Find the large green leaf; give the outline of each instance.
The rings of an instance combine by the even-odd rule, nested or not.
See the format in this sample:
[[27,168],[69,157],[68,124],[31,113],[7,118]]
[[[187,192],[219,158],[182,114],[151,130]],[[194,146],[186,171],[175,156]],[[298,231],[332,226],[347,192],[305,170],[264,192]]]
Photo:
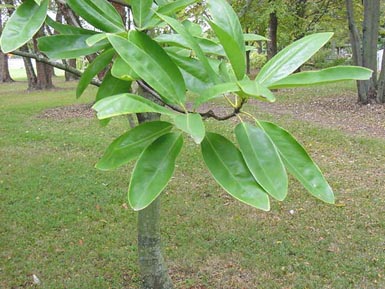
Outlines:
[[236,137],[243,157],[250,171],[261,187],[273,197],[280,201],[284,200],[287,194],[288,186],[288,178],[282,161],[275,146],[271,140],[262,129],[246,123],[240,123],[235,129]]
[[124,93],[122,94],[115,95],[105,98],[104,98],[94,104],[92,108],[97,112],[97,116],[99,119],[103,119],[125,114],[139,113],[152,112],[164,114],[169,115],[174,115],[171,111],[157,104],[138,95],[133,94],[129,93]]
[[32,0],[26,0],[18,7],[7,22],[2,33],[0,40],[1,48],[4,53],[7,53],[17,49],[29,41],[38,31],[44,22],[46,17],[48,6],[49,1],[45,0],[41,2],[40,6]]
[[157,9],[157,12],[161,14],[168,15],[177,12],[186,7],[198,1],[199,0],[177,0],[172,2],[171,2],[161,6]]
[[258,83],[247,78],[237,82],[242,92],[251,97],[271,102],[274,102],[276,99],[273,93],[267,88],[263,86]]
[[70,25],[60,23],[55,21],[48,16],[47,16],[46,20],[46,24],[53,28],[56,31],[54,32],[59,32],[60,34],[64,34],[68,35],[73,34],[80,34],[93,35],[97,33],[98,32],[94,31],[77,27]]
[[309,86],[341,81],[353,79],[354,80],[365,80],[370,78],[372,74],[371,70],[366,68],[354,66],[338,66],[324,69],[319,71],[311,71],[296,73],[288,76],[269,85],[269,87],[273,89],[280,88],[287,88]]
[[96,75],[101,71],[107,67],[107,66],[111,61],[115,53],[116,52],[112,48],[105,51],[101,54],[96,57],[88,66],[84,72],[79,80],[77,87],[76,94],[77,97],[80,97],[89,84]]
[[125,31],[125,27],[122,21],[122,17],[120,15],[113,6],[112,4],[107,1],[103,0],[67,0],[67,3],[70,7],[73,10],[80,16],[93,26],[105,32],[120,32]]
[[235,74],[238,80],[242,80],[245,75],[246,68],[245,51],[244,46],[242,49],[239,45],[230,34],[229,34],[221,27],[212,22],[208,22],[214,31],[221,43],[229,60],[231,64]]
[[306,151],[290,133],[273,123],[260,121],[259,123],[272,140],[277,148],[286,167],[290,173],[294,175],[311,194],[325,202],[334,204],[334,195],[332,189],[325,179],[317,165],[315,164]]
[[110,170],[115,169],[139,157],[139,155],[143,152],[145,148],[162,135],[170,132],[173,127],[171,123],[159,121],[150,122],[144,123],[130,130],[113,141],[109,146],[102,157],[96,165],[96,168],[103,170]]
[[181,133],[168,133],[160,137],[147,147],[140,156],[135,166],[132,174],[128,191],[128,200],[131,207],[135,210],[140,210],[145,208],[149,205],[156,199],[166,186],[173,174],[175,167],[175,163],[176,159],[179,154],[183,144],[183,139]]
[[131,1],[131,9],[136,27],[140,28],[144,28],[146,24],[153,14],[154,14],[151,8],[153,4],[153,0],[142,0],[138,1]]
[[178,115],[174,118],[174,123],[176,127],[189,134],[197,144],[201,143],[205,135],[205,127],[202,118],[199,114],[193,113],[186,113],[188,114]]
[[104,77],[101,85],[98,89],[96,97],[96,101],[106,98],[110,96],[116,95],[129,92],[131,88],[131,82],[129,81],[124,81],[120,79],[116,78],[112,76],[111,71],[108,71]]
[[183,78],[178,68],[163,49],[153,40],[143,33],[136,31],[131,31],[130,33],[129,40],[119,36],[113,35],[107,35],[110,42],[122,58],[135,72],[138,75],[160,94],[160,95],[165,102],[183,106],[185,99],[185,90],[186,90]]
[[241,90],[240,89],[236,83],[230,82],[228,83],[223,83],[212,86],[202,92],[202,93],[195,101],[195,102],[194,106],[197,107],[201,104],[225,94],[233,92],[238,92]]
[[248,34],[244,34],[244,40],[245,42],[250,41],[268,41],[268,39],[260,35],[256,34],[252,34],[246,33]]
[[204,160],[215,180],[231,195],[242,202],[257,208],[267,211],[270,209],[270,204],[268,196],[256,181],[250,172],[239,150],[231,142],[221,135],[213,133],[206,133],[206,136],[201,144],[201,149]]
[[205,82],[209,82],[209,78],[208,74],[204,68],[203,67],[201,62],[195,58],[182,56],[172,52],[168,52],[168,54],[171,58],[180,68],[194,76],[199,79]]
[[255,80],[261,84],[267,87],[271,84],[287,76],[292,73],[308,60],[312,56],[323,46],[327,43],[334,33],[317,33],[305,37],[293,43],[282,50],[265,64],[257,76]]
[[133,70],[122,58],[118,56],[114,61],[113,65],[111,69],[111,74],[115,77],[124,80],[129,81],[141,79],[140,78]]
[[39,50],[45,53],[48,57],[56,59],[65,59],[76,58],[82,56],[91,54],[104,49],[110,44],[106,41],[102,41],[91,47],[87,45],[86,41],[90,35],[80,35],[56,35],[38,38],[38,44]]
[[209,79],[213,82],[216,83],[219,81],[217,75],[209,63],[208,59],[203,52],[201,48],[196,40],[188,31],[182,24],[175,19],[164,15],[158,14],[157,14],[160,18],[168,24],[174,30],[178,33],[179,33],[192,49],[195,53],[197,57],[200,61],[203,67],[206,71]]

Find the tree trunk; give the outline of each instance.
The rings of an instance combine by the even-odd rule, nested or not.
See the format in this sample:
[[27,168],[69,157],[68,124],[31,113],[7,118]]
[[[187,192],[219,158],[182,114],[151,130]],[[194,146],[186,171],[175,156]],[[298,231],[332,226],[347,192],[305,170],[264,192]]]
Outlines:
[[[37,81],[36,89],[39,90],[50,89],[54,88],[54,86],[52,80],[53,68],[50,66],[42,62],[36,61]],[[44,36],[43,29],[39,29],[41,30],[33,37],[33,42],[35,51],[38,51],[37,42],[37,38]]]
[[[170,277],[162,254],[160,226],[160,196],[153,203],[146,208],[138,212],[138,221],[137,225],[138,229],[138,251],[140,275],[142,283],[141,288],[144,289],[170,289],[174,288]],[[155,113],[142,113],[137,115],[139,123],[150,121],[159,120],[160,115]],[[138,93],[146,98],[154,101],[154,97],[139,87],[138,89]]]
[[[65,81],[69,81],[78,80],[79,78],[79,77],[67,71],[65,71]],[[67,65],[71,66],[69,67],[77,68],[76,61],[76,59],[69,59],[65,61]]]
[[383,53],[383,54],[381,66],[381,70],[378,81],[378,88],[377,95],[376,99],[377,103],[381,103],[381,104],[385,103],[385,48],[384,46]]
[[[23,57],[23,60],[27,77],[28,83],[28,90],[35,90],[37,86],[37,79],[36,75],[32,62],[31,58],[25,57]],[[25,45],[21,47],[20,50],[25,52],[29,52],[28,46],[26,45]]]
[[275,55],[277,54],[277,37],[278,23],[278,19],[275,11],[269,14],[269,25],[268,32],[270,41],[267,42],[267,55],[268,59],[270,59]]
[[[8,61],[8,55],[3,53],[0,49],[0,83],[12,82],[14,81],[11,77],[9,70]],[[0,12],[0,34],[2,33],[3,27],[2,19],[2,15]]]

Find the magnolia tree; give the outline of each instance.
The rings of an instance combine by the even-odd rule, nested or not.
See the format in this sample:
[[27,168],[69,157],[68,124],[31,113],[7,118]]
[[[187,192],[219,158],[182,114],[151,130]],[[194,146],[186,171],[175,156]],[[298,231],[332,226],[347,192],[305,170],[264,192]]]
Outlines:
[[[97,112],[97,116],[106,126],[110,118],[128,114],[138,114],[142,122],[136,127],[127,131],[112,142],[95,167],[102,170],[112,170],[132,161],[136,161],[128,187],[128,201],[133,210],[138,211],[138,232],[139,264],[144,288],[173,288],[160,249],[159,216],[159,196],[173,175],[177,158],[185,141],[192,141],[200,146],[204,162],[216,182],[235,199],[266,212],[270,209],[269,197],[283,202],[288,192],[288,171],[313,195],[326,203],[334,203],[334,196],[331,188],[316,165],[304,149],[289,132],[274,123],[260,120],[247,112],[247,102],[251,99],[272,102],[276,99],[271,89],[298,87],[352,79],[358,80],[369,79],[371,70],[353,66],[335,67],[319,71],[291,74],[328,42],[333,33],[320,33],[304,37],[282,50],[263,67],[253,80],[246,73],[245,53],[250,47],[245,46],[245,41],[266,39],[258,35],[243,33],[238,18],[226,0],[207,0],[208,10],[204,24],[198,25],[187,20],[179,21],[176,15],[197,1],[193,0],[140,0],[113,1],[129,7],[135,23],[128,32],[120,15],[107,0],[66,0],[67,5],[93,29],[86,29],[58,23],[47,16],[48,0],[26,0],[18,7],[5,26],[1,39],[1,47],[4,52],[21,53],[18,48],[25,44],[44,24],[53,28],[58,34],[40,38],[38,42],[39,50],[46,56],[32,56],[41,61],[52,59],[74,58],[90,54],[97,55],[82,74],[76,92],[78,98],[97,74],[104,69],[108,70],[98,90],[93,108]],[[236,144],[219,133],[206,131],[204,119],[224,120],[236,116],[240,121],[234,128]],[[227,115],[217,115],[211,111],[202,112],[201,105],[221,97],[233,112]],[[186,99],[186,94],[191,95],[189,104]],[[135,82],[138,89],[131,89]]]

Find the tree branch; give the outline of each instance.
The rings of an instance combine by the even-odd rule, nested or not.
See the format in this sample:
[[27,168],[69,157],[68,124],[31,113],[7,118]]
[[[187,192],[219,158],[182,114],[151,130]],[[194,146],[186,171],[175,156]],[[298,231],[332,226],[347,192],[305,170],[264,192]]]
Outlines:
[[[60,63],[52,60],[46,57],[45,56],[30,52],[27,52],[19,50],[16,50],[12,52],[12,54],[34,59],[37,61],[47,64],[62,70],[66,71],[75,75],[81,77],[83,73],[75,68],[66,64]],[[90,83],[96,86],[100,86],[101,85],[101,81],[97,79],[93,79]]]

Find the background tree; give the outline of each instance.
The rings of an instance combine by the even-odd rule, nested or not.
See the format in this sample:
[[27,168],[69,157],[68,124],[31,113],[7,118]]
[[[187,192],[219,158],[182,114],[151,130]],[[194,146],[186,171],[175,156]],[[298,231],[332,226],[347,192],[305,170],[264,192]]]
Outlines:
[[[0,49],[0,83],[12,82],[14,81],[11,77],[9,70],[8,61],[8,54],[3,53]],[[2,33],[3,27],[3,15],[4,14],[0,13],[0,34]],[[0,3],[3,4],[3,2]]]
[[[159,196],[173,175],[176,160],[185,141],[191,141],[200,146],[203,159],[209,171],[220,186],[231,195],[242,202],[265,211],[270,210],[270,197],[282,201],[288,194],[288,170],[314,196],[328,203],[334,203],[333,192],[319,169],[303,148],[290,133],[273,123],[259,120],[247,112],[247,103],[250,98],[274,103],[275,97],[271,89],[302,86],[352,79],[366,79],[372,74],[370,70],[357,67],[336,67],[314,72],[292,73],[329,41],[333,33],[321,33],[305,37],[285,48],[268,62],[253,80],[246,75],[246,49],[245,40],[262,38],[258,35],[244,34],[236,14],[226,0],[209,0],[206,25],[216,37],[210,39],[199,25],[175,18],[176,14],[195,2],[183,0],[171,3],[159,1],[155,7],[153,1],[132,1],[130,6],[134,22],[133,29],[127,31],[121,16],[109,2],[102,0],[68,0],[68,4],[75,13],[96,28],[98,32],[68,25],[58,25],[47,19],[48,0],[37,1],[26,0],[13,14],[3,32],[0,43],[4,51],[31,57],[39,61],[59,67],[64,67],[51,59],[73,58],[93,54],[97,55],[81,76],[76,93],[79,97],[100,70],[109,69],[96,94],[96,102],[93,107],[99,119],[108,123],[109,118],[136,113],[143,124],[127,131],[112,142],[96,166],[102,170],[112,170],[135,159],[136,163],[132,172],[128,190],[128,202],[133,209],[138,211],[138,250],[143,288],[159,289],[172,287],[163,258],[160,245],[159,214]],[[240,122],[234,128],[236,144],[220,134],[206,131],[205,119],[225,120],[236,116]],[[47,25],[58,27],[60,34],[41,37],[38,41],[38,47],[47,57],[22,53],[19,49],[37,33],[46,20]],[[233,111],[226,115],[217,115],[212,110],[202,111],[202,105],[221,96]],[[164,35],[148,35],[148,30],[163,29]],[[130,92],[134,81],[139,87],[135,93]],[[195,96],[192,104],[187,101],[186,94]],[[160,113],[168,121],[158,121]],[[26,31],[22,35],[15,31]]]

